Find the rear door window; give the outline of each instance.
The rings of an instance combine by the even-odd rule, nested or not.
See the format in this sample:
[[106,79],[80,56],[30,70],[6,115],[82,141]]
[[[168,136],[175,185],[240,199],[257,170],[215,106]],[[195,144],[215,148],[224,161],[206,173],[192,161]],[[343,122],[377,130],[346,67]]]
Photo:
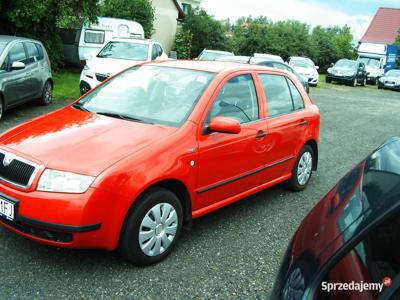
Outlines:
[[28,56],[27,62],[29,63],[27,64],[35,62],[39,60],[39,52],[37,48],[34,43],[30,42],[24,42],[24,44],[26,48]]
[[268,113],[269,117],[273,117],[286,114],[293,112],[294,108],[291,93],[287,81],[285,77],[280,75],[266,74],[259,74],[260,80],[266,97],[267,103]]

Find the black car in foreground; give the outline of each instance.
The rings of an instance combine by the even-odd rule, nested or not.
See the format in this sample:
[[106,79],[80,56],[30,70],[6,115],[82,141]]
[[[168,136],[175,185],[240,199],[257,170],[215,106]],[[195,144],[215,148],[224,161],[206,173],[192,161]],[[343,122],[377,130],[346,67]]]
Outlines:
[[272,299],[380,299],[400,299],[400,138],[393,138],[387,141],[345,175],[338,183],[312,210],[300,225],[291,242],[284,257],[271,295]]
[[287,71],[295,75],[298,79],[308,94],[309,92],[309,85],[307,80],[289,66],[288,64],[280,62],[280,61],[268,59],[263,57],[249,56],[226,56],[224,57],[219,57],[214,60],[219,61],[234,62],[238,63],[253,64],[261,65],[265,66],[279,69]]
[[378,89],[386,88],[400,91],[400,70],[388,70],[383,76],[378,79]]
[[327,83],[331,83],[333,81],[347,84],[352,86],[356,86],[359,84],[365,86],[367,82],[367,76],[368,74],[366,70],[365,65],[363,62],[352,60],[344,59],[340,59],[331,67],[327,70],[326,81]]

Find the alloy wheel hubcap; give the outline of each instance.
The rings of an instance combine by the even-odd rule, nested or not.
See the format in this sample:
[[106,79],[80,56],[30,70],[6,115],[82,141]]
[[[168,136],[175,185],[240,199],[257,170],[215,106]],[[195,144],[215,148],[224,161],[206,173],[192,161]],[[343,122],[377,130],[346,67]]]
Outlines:
[[51,91],[51,87],[50,83],[47,83],[46,85],[44,98],[46,103],[50,103],[51,101],[52,95]]
[[304,152],[299,161],[297,171],[297,178],[300,185],[305,185],[308,181],[311,175],[312,169],[312,156],[310,152]]
[[151,208],[146,214],[141,223],[139,230],[139,241],[140,247],[144,254],[148,256],[156,256],[165,252],[171,245],[176,235],[178,226],[178,218],[177,213],[174,207],[168,203],[160,203]]

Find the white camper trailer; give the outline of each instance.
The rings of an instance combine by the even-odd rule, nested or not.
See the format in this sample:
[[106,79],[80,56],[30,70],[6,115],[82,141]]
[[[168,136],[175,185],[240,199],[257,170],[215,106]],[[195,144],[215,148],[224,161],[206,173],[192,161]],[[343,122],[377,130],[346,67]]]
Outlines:
[[139,23],[132,21],[122,19],[103,17],[98,17],[98,23],[91,23],[85,20],[80,22],[81,25],[77,28],[71,29],[61,29],[60,33],[63,45],[64,62],[69,65],[80,66],[89,58],[95,56],[100,49],[112,39],[117,38],[144,38],[144,29]]

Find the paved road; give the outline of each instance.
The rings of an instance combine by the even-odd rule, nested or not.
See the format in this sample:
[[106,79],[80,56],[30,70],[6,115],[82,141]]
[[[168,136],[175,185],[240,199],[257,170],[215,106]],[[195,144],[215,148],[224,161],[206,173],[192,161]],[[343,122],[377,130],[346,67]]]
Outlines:
[[[64,298],[99,299],[105,298],[124,299],[266,299],[271,289],[280,260],[289,240],[302,219],[312,207],[346,171],[387,138],[400,134],[400,93],[359,87],[355,88],[330,84],[329,88],[317,88],[312,90],[312,97],[321,109],[322,117],[319,170],[312,179],[307,190],[301,193],[290,193],[279,186],[263,192],[195,221],[192,232],[185,232],[172,255],[160,264],[146,268],[136,268],[126,263],[115,254],[101,251],[83,251],[59,249],[36,244],[0,228],[0,294],[2,299],[60,299]],[[0,130],[55,107],[43,108],[29,105],[9,112],[1,123]]]

